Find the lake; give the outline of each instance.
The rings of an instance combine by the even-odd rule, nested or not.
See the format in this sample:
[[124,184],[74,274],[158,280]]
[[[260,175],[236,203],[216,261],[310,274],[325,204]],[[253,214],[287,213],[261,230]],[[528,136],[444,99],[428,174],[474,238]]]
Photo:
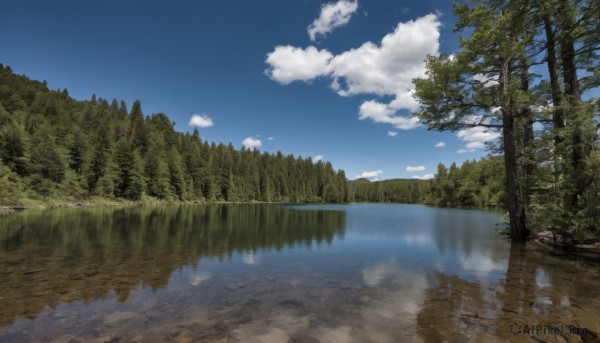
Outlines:
[[557,256],[529,247],[514,246],[497,232],[501,213],[490,211],[433,208],[419,205],[371,204],[326,205],[214,204],[135,207],[31,210],[0,216],[0,342],[404,342],[476,342],[533,341],[558,342],[598,341],[600,326],[600,265]]

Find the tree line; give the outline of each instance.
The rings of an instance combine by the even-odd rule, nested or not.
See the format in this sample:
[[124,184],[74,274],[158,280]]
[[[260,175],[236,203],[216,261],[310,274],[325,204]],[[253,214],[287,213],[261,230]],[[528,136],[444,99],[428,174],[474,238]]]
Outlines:
[[514,241],[524,241],[533,229],[548,228],[563,235],[600,237],[600,157],[598,137],[599,124],[598,119],[600,104],[588,91],[600,87],[599,49],[600,35],[600,2],[588,0],[475,0],[455,2],[454,6],[457,22],[455,29],[465,35],[460,41],[460,50],[455,53],[429,57],[426,62],[427,78],[413,80],[416,88],[415,96],[422,105],[417,115],[431,130],[498,130],[503,133],[499,149],[503,152],[506,181],[506,194],[510,220],[511,236]]
[[11,68],[0,64],[0,204],[11,205],[54,199],[70,201],[92,197],[131,199],[156,199],[196,201],[330,202],[346,202],[347,180],[343,170],[335,170],[330,162],[315,162],[308,158],[285,156],[280,152],[274,154],[246,149],[237,150],[231,145],[210,143],[202,140],[197,129],[190,133],[176,132],[172,121],[163,113],[147,116],[143,114],[140,101],[135,101],[129,111],[125,101],[114,99],[110,102],[94,95],[90,100],[78,101],[70,97],[67,90],[49,90],[46,82],[39,82],[14,73]]
[[479,160],[467,160],[459,167],[453,162],[449,168],[442,163],[438,164],[434,177],[430,180],[408,179],[398,179],[378,181],[370,181],[366,179],[357,179],[348,183],[348,200],[354,202],[373,202],[423,204],[441,207],[507,207],[507,198],[503,162],[501,156],[490,156]]

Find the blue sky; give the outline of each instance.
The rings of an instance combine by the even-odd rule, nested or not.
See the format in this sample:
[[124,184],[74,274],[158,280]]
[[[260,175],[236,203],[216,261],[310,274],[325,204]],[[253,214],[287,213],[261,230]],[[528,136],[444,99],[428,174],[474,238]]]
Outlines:
[[[452,29],[455,20],[448,0],[403,1],[369,0],[316,1],[247,0],[233,1],[52,1],[6,0],[0,14],[0,62],[33,79],[46,80],[51,88],[67,88],[76,99],[89,99],[93,93],[105,99],[124,99],[129,106],[139,98],[145,115],[162,112],[174,119],[177,131],[192,131],[190,122],[194,113],[201,116],[197,122],[202,139],[242,147],[242,142],[261,145],[259,150],[314,157],[321,156],[352,179],[362,174],[381,179],[421,177],[434,172],[438,162],[449,164],[483,156],[482,142],[495,136],[484,132],[443,133],[427,131],[410,118],[409,112],[415,105],[408,91],[411,77],[423,73],[422,60],[426,55],[454,51],[458,45]],[[443,141],[444,147],[434,146]]]

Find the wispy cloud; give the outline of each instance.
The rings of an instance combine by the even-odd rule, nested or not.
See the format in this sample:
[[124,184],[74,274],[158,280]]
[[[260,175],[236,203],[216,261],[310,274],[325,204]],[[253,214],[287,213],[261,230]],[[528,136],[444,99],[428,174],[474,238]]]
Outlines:
[[251,137],[247,137],[242,141],[242,145],[247,149],[254,150],[254,149],[262,146],[262,143],[260,139],[255,138]]
[[358,175],[356,175],[356,178],[378,178],[380,174],[384,173],[383,172],[382,170],[376,170],[372,171],[365,171]]
[[275,138],[271,136],[266,139],[269,141],[273,141],[274,139]]
[[191,126],[198,127],[202,127],[202,128],[206,127],[210,127],[214,125],[214,123],[212,119],[208,116],[204,114],[193,114],[189,122],[190,127]]
[[420,175],[416,175],[411,178],[415,179],[426,180],[434,178],[436,176],[432,173],[427,173],[429,174]]
[[404,169],[408,172],[416,172],[423,171],[427,168],[424,166],[421,165],[417,166],[408,166]]
[[387,135],[390,137],[394,137],[398,135],[398,132],[394,131],[387,131]]
[[324,4],[321,8],[320,16],[316,19],[308,26],[307,31],[311,41],[315,41],[318,35],[324,36],[332,31],[336,28],[347,24],[350,20],[353,14],[357,11],[358,7],[357,1],[338,0],[340,1]]
[[441,141],[435,144],[436,149],[437,148],[442,148],[446,146],[446,143],[442,141]]

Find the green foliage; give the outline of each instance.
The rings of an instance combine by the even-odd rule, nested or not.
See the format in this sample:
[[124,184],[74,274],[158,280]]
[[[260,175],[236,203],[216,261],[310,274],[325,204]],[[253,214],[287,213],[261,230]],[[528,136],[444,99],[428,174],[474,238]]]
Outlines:
[[53,138],[46,132],[40,132],[31,139],[31,146],[29,171],[33,174],[37,174],[48,180],[57,183],[59,183],[64,179],[65,169],[62,156],[53,142]]
[[125,101],[107,100],[93,95],[91,101],[77,101],[69,97],[67,90],[50,91],[45,84],[14,74],[11,69],[0,65],[0,187],[0,205],[22,204],[27,199],[46,201],[57,198],[75,200],[95,196],[136,200],[152,198],[177,200],[300,202],[342,202],[347,200],[347,181],[344,172],[334,170],[331,164],[277,154],[261,153],[256,150],[235,150],[232,145],[212,144],[201,140],[197,129],[192,134],[176,132],[172,121],[163,113],[144,117],[140,101],[135,101],[129,113]]
[[443,207],[461,207],[506,206],[505,178],[502,157],[493,157],[483,158],[479,161],[467,161],[459,168],[453,163],[449,169],[442,164],[438,165],[436,173],[432,180],[398,179],[371,182],[366,179],[358,179],[349,183],[347,193],[350,201],[365,202],[417,203]]
[[[455,179],[458,174],[487,176],[490,172],[469,170],[475,166],[465,163],[459,170],[452,168],[443,176],[440,167],[432,191],[431,203],[441,205],[506,203],[509,211],[512,238],[517,241],[524,240],[529,233],[529,226],[535,230],[550,229],[554,232],[573,237],[600,237],[598,139],[598,101],[591,92],[585,95],[586,90],[598,87],[598,70],[600,39],[597,33],[600,20],[600,2],[587,0],[509,1],[485,0],[456,1],[454,8],[457,20],[455,29],[466,34],[460,41],[460,49],[451,55],[430,56],[426,61],[427,78],[414,80],[415,95],[421,106],[417,116],[432,130],[458,130],[476,127],[481,130],[502,128],[502,139],[500,150],[504,157],[505,176],[506,194],[499,191],[499,177],[483,180],[471,177],[462,177],[459,185]],[[547,73],[539,75],[539,66],[547,67]]]
[[366,179],[358,179],[349,183],[348,190],[350,201],[361,202],[380,202],[403,203],[425,203],[431,193],[431,181],[427,180],[405,179],[397,179],[371,182]]
[[477,161],[465,161],[459,169],[454,163],[448,170],[443,164],[438,165],[437,173],[432,181],[431,188],[431,193],[425,203],[437,206],[453,207],[472,206],[506,206],[505,176],[502,158],[493,156]]

